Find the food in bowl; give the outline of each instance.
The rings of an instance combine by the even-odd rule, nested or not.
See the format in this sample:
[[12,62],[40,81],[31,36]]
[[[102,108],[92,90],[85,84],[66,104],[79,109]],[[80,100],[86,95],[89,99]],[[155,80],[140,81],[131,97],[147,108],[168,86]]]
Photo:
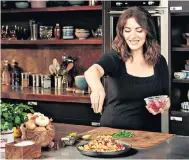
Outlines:
[[168,96],[166,95],[159,95],[161,96],[156,96],[148,97],[144,99],[147,105],[147,107],[151,108],[155,111],[159,111],[159,109],[164,107],[167,101]]
[[75,77],[75,84],[79,89],[83,90],[87,90],[88,89],[88,85],[84,76],[85,75],[79,75]]
[[93,152],[110,152],[124,150],[125,148],[122,144],[118,143],[112,136],[108,135],[100,135],[102,136],[97,136],[95,139],[90,141],[89,143],[82,146],[78,146],[79,149],[81,150]]

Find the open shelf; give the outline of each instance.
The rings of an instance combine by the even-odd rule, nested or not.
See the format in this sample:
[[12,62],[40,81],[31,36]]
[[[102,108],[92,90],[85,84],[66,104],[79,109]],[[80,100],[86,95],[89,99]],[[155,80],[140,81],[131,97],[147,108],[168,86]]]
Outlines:
[[57,12],[72,11],[87,11],[91,10],[89,11],[96,10],[102,10],[102,6],[100,5],[96,6],[73,6],[59,7],[55,7],[39,8],[34,8],[18,9],[11,9],[1,10],[1,13],[17,13],[32,12]]
[[28,100],[42,101],[61,102],[81,103],[85,103],[90,104],[90,95],[88,94],[80,94],[69,92],[64,92],[63,89],[59,89],[53,88],[46,89],[39,87],[33,88],[35,87],[21,88],[23,87],[14,88],[11,86],[1,85],[1,98],[8,99]]
[[173,79],[172,82],[175,83],[189,83],[189,79]]
[[187,52],[189,52],[189,46],[187,47],[174,47],[173,46],[172,51],[179,51],[184,52],[182,51]]
[[1,44],[4,45],[28,45],[32,44],[41,45],[58,44],[102,44],[102,39],[93,38],[89,38],[87,39],[81,40],[77,39],[67,40],[60,40],[62,39],[58,40],[1,40]]

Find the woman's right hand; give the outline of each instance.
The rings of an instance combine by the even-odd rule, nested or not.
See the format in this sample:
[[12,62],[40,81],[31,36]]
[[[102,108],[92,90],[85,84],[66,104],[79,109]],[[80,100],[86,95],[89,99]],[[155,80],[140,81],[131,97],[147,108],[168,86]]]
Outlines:
[[98,89],[94,91],[93,90],[90,96],[92,106],[91,106],[93,109],[95,113],[102,113],[103,106],[105,97],[105,93],[104,89],[99,89],[98,91]]

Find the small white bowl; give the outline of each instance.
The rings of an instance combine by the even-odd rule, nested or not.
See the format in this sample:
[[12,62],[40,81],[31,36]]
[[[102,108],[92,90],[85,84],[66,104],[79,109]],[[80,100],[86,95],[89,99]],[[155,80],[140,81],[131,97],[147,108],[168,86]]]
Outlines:
[[78,40],[81,40],[86,39],[89,35],[91,33],[87,32],[75,32],[76,37],[80,39]]
[[185,79],[186,77],[186,73],[182,72],[174,72],[174,77],[177,79]]

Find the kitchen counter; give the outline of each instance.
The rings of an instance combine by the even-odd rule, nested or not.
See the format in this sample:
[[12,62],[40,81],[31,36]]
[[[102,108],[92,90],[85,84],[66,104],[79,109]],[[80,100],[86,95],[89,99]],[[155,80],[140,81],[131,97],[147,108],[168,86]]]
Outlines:
[[[125,157],[132,159],[143,159],[141,158],[147,159],[151,159],[149,158],[156,159],[175,159],[189,158],[189,154],[188,150],[189,146],[189,136],[179,136],[175,136],[170,138],[157,145],[152,147],[148,149],[131,149],[124,157]],[[90,157],[88,157],[81,154],[80,153],[75,146],[66,146],[65,148],[61,148],[58,150],[44,151],[43,150],[41,159],[94,159],[96,158]],[[54,123],[54,124],[56,131],[56,135],[59,137],[63,135],[64,136],[72,132],[82,133],[96,128],[97,127],[78,125],[64,124],[58,123]],[[118,159],[123,158],[123,157],[123,156],[118,158]]]
[[[168,139],[157,145],[147,149],[131,149],[128,153],[121,157],[117,157],[116,159],[120,159],[126,157],[132,159],[187,159],[189,158],[189,154],[188,150],[189,146],[189,136],[181,136],[175,135],[175,136]],[[44,151],[43,150],[41,159],[97,159],[94,157],[88,157],[83,155],[79,152],[75,146],[66,146],[65,148],[61,148],[58,150]],[[61,124],[55,123],[55,127],[57,131],[57,135],[60,136],[63,132],[65,136],[66,135],[73,131],[80,133],[88,131],[93,129],[96,127],[77,125]]]
[[9,86],[1,85],[1,98],[10,99],[27,100],[42,101],[61,102],[80,103],[90,104],[90,98],[89,94],[83,94],[68,92],[63,92],[63,90],[61,89],[57,89],[53,88],[49,89],[45,89],[40,87],[35,87],[21,88],[23,87],[16,88],[12,88],[12,86]]
[[[189,157],[188,147],[189,145],[189,136],[175,136],[166,140],[159,144],[148,149],[132,149],[122,157],[117,157],[116,159],[124,158],[126,157],[132,159],[184,159],[182,158],[188,159]],[[66,146],[66,147],[56,150],[52,149],[48,151],[42,151],[42,155],[39,159],[95,159],[97,158],[89,157],[85,156],[81,154],[80,153],[75,146]],[[75,125],[59,123],[52,123],[55,127],[56,133],[56,138],[59,139],[62,137],[67,135],[72,132],[82,133],[96,128],[97,127],[79,125]]]
[[[189,157],[188,147],[189,145],[189,137],[187,136],[175,136],[155,146],[148,149],[131,149],[128,153],[121,157],[117,157],[116,159],[119,159],[127,157],[127,158],[132,159],[188,159]],[[84,156],[78,151],[77,150],[75,146],[68,146],[55,151],[42,152],[42,159],[96,159],[96,158]]]

